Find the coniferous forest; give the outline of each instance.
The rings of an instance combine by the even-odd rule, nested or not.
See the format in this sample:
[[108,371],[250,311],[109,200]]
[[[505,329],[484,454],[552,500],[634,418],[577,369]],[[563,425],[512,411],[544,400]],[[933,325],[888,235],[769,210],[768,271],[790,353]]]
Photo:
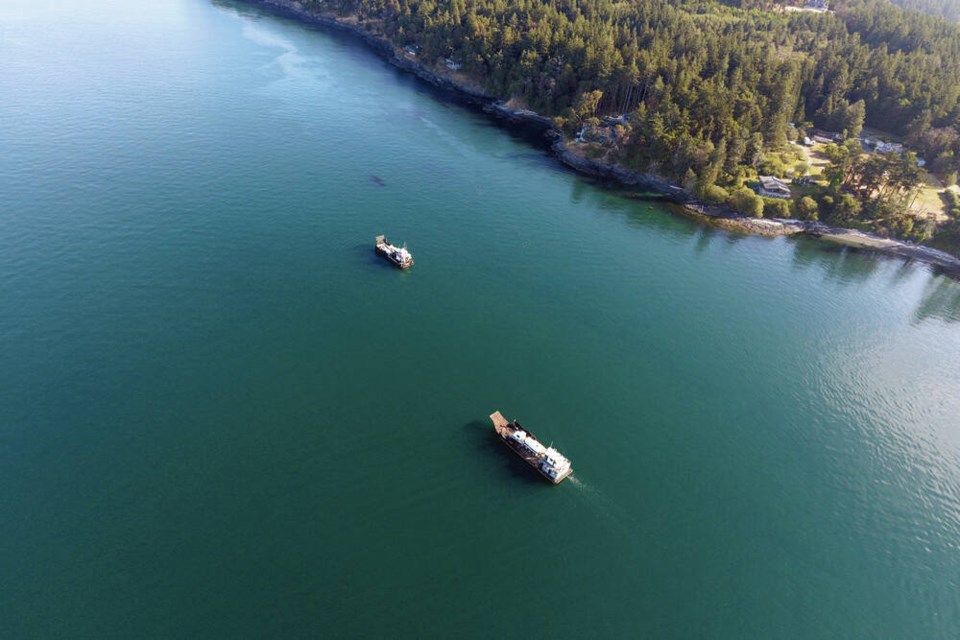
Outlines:
[[[960,165],[960,27],[941,18],[902,9],[885,0],[836,0],[826,12],[802,11],[766,0],[469,0],[307,0],[301,4],[315,11],[355,17],[367,30],[383,35],[399,46],[415,47],[420,61],[450,61],[491,94],[554,118],[570,134],[605,116],[625,116],[614,133],[616,161],[632,169],[660,172],[709,199],[730,201],[757,172],[777,174],[784,159],[777,156],[810,125],[855,138],[866,124],[899,137],[939,176],[954,176]],[[831,192],[811,193],[814,205],[793,208],[801,216],[830,218],[835,212],[849,222],[882,220],[881,231],[921,240],[928,233],[899,218],[913,185],[905,183],[890,189],[864,189],[855,169],[868,163],[851,144],[832,162]],[[842,212],[833,211],[841,200],[849,202]]]
[[890,0],[895,4],[905,9],[916,11],[930,15],[943,18],[954,23],[960,22],[960,2],[957,0]]

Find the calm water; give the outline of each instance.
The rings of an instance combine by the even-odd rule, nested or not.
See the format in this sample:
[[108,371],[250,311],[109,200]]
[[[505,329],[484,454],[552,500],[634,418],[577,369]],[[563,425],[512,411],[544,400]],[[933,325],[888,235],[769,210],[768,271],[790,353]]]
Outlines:
[[[960,627],[960,286],[920,266],[839,251],[818,243],[735,236],[697,226],[653,206],[596,190],[481,116],[443,101],[350,41],[238,5],[200,0],[8,1],[0,5],[0,622],[0,637],[360,637],[956,638]],[[495,442],[487,415],[498,408],[571,455],[576,476],[559,487],[548,486]],[[405,274],[376,259],[371,242],[379,232],[409,244],[418,264]]]

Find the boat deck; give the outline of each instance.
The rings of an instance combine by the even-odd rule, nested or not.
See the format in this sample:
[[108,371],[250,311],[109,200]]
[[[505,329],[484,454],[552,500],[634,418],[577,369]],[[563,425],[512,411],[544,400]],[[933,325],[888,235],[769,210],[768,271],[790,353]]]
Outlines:
[[[414,261],[411,255],[405,249],[401,249],[391,244],[383,234],[375,237],[375,249],[378,254],[385,258],[395,266],[404,270],[408,269],[414,265]],[[406,255],[406,260],[398,259],[397,252],[402,250]]]
[[496,411],[489,416],[500,440],[516,454],[534,468],[543,477],[553,484],[558,484],[572,473],[572,466],[567,472],[555,479],[544,473],[540,466],[541,457],[530,453],[512,440],[509,435],[518,429],[537,440],[536,436],[518,423],[506,420],[500,412]]

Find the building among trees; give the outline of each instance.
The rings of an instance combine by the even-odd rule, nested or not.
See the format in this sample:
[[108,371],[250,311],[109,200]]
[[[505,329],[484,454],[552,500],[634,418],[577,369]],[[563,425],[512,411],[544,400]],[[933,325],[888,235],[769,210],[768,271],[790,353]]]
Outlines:
[[789,199],[792,195],[789,186],[782,180],[773,176],[759,176],[759,186],[756,192],[762,196],[777,198]]

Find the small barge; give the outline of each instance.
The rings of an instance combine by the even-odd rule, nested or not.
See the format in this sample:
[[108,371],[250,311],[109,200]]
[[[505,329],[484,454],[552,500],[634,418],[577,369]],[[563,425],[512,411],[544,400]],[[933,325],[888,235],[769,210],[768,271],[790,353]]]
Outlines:
[[378,254],[384,257],[400,269],[409,269],[414,263],[412,256],[405,246],[400,247],[390,244],[384,235],[376,236],[375,243],[375,248]]
[[497,434],[501,441],[540,473],[553,484],[558,484],[568,476],[572,474],[571,462],[551,446],[546,448],[533,434],[523,427],[515,419],[513,422],[507,421],[498,410],[490,416]]

